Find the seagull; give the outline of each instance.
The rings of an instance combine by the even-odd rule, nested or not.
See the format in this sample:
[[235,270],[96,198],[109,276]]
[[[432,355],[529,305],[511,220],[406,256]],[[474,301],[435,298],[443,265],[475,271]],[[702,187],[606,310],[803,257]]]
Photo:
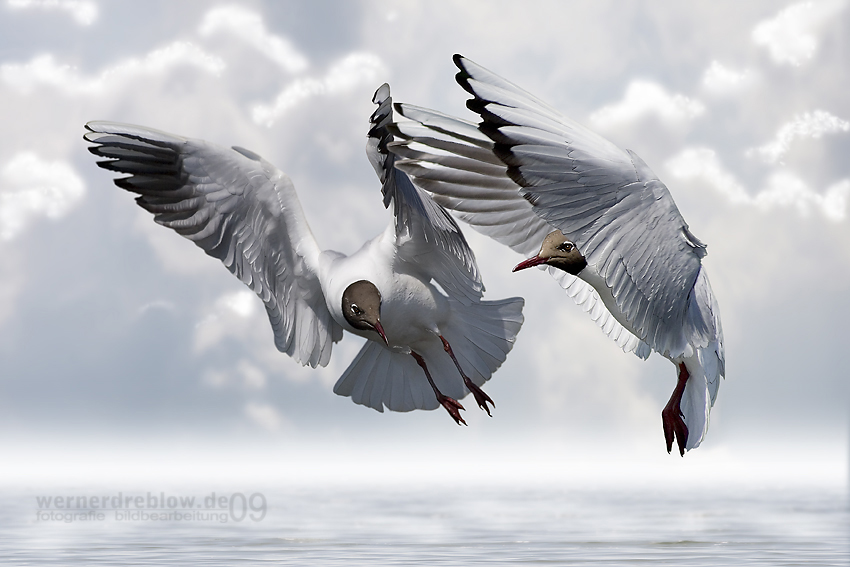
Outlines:
[[706,246],[692,234],[666,187],[635,152],[622,149],[565,116],[517,86],[460,55],[454,55],[459,85],[473,96],[466,105],[481,118],[477,124],[412,105],[396,103],[395,109],[410,121],[397,121],[391,128],[402,140],[391,144],[391,150],[402,158],[395,165],[410,175],[439,204],[451,210],[472,227],[530,258],[514,267],[514,272],[536,266],[544,267],[617,345],[645,360],[654,350],[676,365],[678,381],[661,417],[668,454],[676,439],[680,455],[699,446],[707,431],[710,410],[715,402],[721,377],[725,376],[724,344],[718,306],[701,260],[706,254]]
[[484,288],[473,253],[453,217],[394,167],[395,156],[386,150],[393,138],[386,126],[393,121],[391,91],[386,83],[376,90],[366,153],[381,181],[384,206],[393,210],[394,219],[385,230],[349,256],[330,250],[321,250],[310,229],[290,178],[252,151],[236,146],[229,148],[144,127],[104,121],[88,122],[84,139],[93,144],[88,151],[107,160],[97,162],[101,168],[130,175],[113,180],[117,186],[137,195],[136,204],[153,214],[156,222],[187,238],[216,259],[260,297],[268,313],[277,349],[304,365],[325,367],[344,330],[368,340],[334,386],[334,392],[376,410],[406,411],[444,407],[457,424],[467,424],[458,411],[465,409],[458,400],[471,392],[479,406],[490,414],[491,398],[480,388],[506,359],[523,322],[523,298],[483,301]]

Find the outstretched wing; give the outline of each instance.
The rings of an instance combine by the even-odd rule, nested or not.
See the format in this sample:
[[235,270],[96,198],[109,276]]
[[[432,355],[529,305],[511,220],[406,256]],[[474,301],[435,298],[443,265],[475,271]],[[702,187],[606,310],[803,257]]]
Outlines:
[[[416,121],[395,123],[390,128],[405,141],[390,144],[391,151],[404,159],[397,161],[396,166],[411,175],[419,186],[431,193],[436,202],[449,209],[474,228],[526,256],[537,252],[545,236],[555,228],[536,213],[530,202],[522,197],[521,188],[507,176],[507,166],[494,154],[494,143],[480,131],[476,125],[438,112],[404,104],[395,104],[401,115]],[[651,353],[648,345],[622,326],[607,309],[598,293],[590,284],[564,271],[549,267],[548,272],[566,292],[619,347],[644,359]]]
[[291,181],[287,176],[255,153],[236,147],[228,149],[201,140],[189,139],[138,126],[97,121],[88,123],[84,138],[95,145],[89,147],[90,152],[107,160],[97,162],[101,168],[130,175],[114,180],[117,186],[138,195],[136,203],[153,214],[156,222],[191,240],[210,256],[220,259],[228,270],[254,291],[264,302],[274,333],[277,348],[307,366],[327,365],[333,344],[342,338],[342,330],[328,312],[317,274],[319,249],[307,223]]
[[375,93],[372,101],[379,106],[372,115],[367,148],[367,155],[382,183],[383,202],[386,207],[393,206],[397,252],[396,261],[404,263],[407,270],[418,272],[426,279],[433,278],[450,296],[466,301],[475,301],[481,298],[484,289],[474,255],[456,222],[444,208],[434,202],[429,195],[415,186],[406,173],[395,168],[396,156],[388,151],[388,144],[394,140],[387,127],[393,121],[392,104],[389,86],[385,83]]
[[459,84],[474,97],[468,105],[483,118],[480,128],[495,143],[494,152],[508,167],[508,174],[522,189],[522,194],[532,205],[538,215],[567,235],[606,281],[620,308],[639,336],[658,352],[675,356],[684,352],[691,333],[682,333],[688,322],[688,302],[700,270],[700,260],[706,253],[705,247],[689,230],[666,187],[635,153],[622,150],[607,140],[563,116],[514,85],[460,56],[455,56]]
[[[488,186],[491,195],[477,203],[486,214],[502,211],[500,223],[522,222],[530,211],[549,227],[558,228],[574,242],[611,289],[619,307],[640,338],[662,354],[679,355],[686,349],[688,337],[700,331],[689,329],[688,303],[706,248],[689,230],[665,186],[638,156],[620,148],[569,119],[511,83],[460,56],[455,56],[458,83],[473,96],[467,106],[482,117],[477,127],[468,123],[457,130],[449,117],[433,116],[434,127],[423,121],[422,126],[441,133],[458,133],[454,140],[498,159],[485,162],[488,166],[502,164],[513,188]],[[475,157],[468,150],[457,152],[441,143],[442,160],[465,160],[448,166],[456,169],[457,185],[469,189],[471,168],[467,163]],[[437,167],[420,163],[430,157],[412,154],[418,147],[412,146],[410,156],[434,178]],[[541,227],[532,222],[529,237],[539,247]],[[508,206],[500,209],[495,193],[512,193]],[[413,135],[409,139],[434,147],[426,137]],[[423,110],[404,107],[399,111],[406,116]],[[475,202],[466,204],[467,214],[476,215]],[[446,190],[446,197],[465,199],[463,195]],[[519,208],[517,196],[529,204],[525,210]],[[402,163],[400,167],[407,169],[421,182],[419,176]],[[478,137],[472,134],[471,125],[478,131]],[[524,238],[516,248],[530,241]]]

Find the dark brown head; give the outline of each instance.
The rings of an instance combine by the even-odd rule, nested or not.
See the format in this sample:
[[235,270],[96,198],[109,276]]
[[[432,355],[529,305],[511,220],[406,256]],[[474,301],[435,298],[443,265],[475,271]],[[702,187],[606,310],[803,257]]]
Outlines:
[[366,280],[360,280],[348,286],[343,293],[342,300],[342,309],[345,320],[354,328],[360,330],[377,332],[388,346],[388,341],[380,322],[381,294],[374,284]]
[[543,264],[552,266],[576,276],[587,266],[587,262],[573,242],[566,238],[560,230],[555,230],[546,236],[542,244],[540,251],[537,256],[527,259],[516,266],[512,271],[516,271]]

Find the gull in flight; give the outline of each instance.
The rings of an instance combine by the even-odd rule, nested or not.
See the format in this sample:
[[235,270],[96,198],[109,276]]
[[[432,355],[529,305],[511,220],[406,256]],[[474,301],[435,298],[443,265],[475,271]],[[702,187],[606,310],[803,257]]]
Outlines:
[[379,106],[372,116],[366,152],[381,181],[384,207],[392,207],[394,218],[386,230],[349,256],[319,247],[308,225],[290,178],[258,155],[241,147],[228,148],[139,126],[99,121],[87,123],[84,139],[94,144],[88,150],[104,159],[99,167],[128,175],[114,180],[117,186],[137,195],[136,204],[155,215],[153,220],[187,238],[220,262],[263,300],[273,330],[276,347],[305,366],[327,365],[334,342],[341,340],[344,329],[368,340],[333,388],[336,393],[382,412],[384,407],[396,412],[444,407],[457,424],[464,423],[459,400],[471,391],[478,405],[490,414],[491,398],[480,389],[510,352],[523,322],[521,297],[484,302],[482,283],[475,258],[452,215],[412,184],[408,176],[394,167],[395,156],[386,150],[393,138],[387,127],[393,120],[389,85],[383,84],[372,99]]
[[707,248],[689,229],[666,187],[635,152],[622,149],[570,119],[522,89],[458,54],[456,82],[472,96],[466,106],[481,118],[476,124],[408,104],[395,104],[396,111],[412,121],[398,121],[391,129],[404,140],[390,146],[401,159],[395,165],[407,173],[441,205],[451,210],[476,229],[528,257],[513,270],[544,266],[566,291],[620,347],[644,359],[654,350],[674,363],[678,373],[677,384],[661,416],[668,453],[675,438],[680,454],[699,446],[707,430],[710,410],[715,401],[721,377],[725,377],[725,357],[719,310],[701,261]]

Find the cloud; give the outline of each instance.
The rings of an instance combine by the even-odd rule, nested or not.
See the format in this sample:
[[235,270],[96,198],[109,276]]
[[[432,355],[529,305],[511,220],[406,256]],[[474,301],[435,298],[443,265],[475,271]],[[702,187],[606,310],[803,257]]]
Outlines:
[[798,138],[812,138],[817,139],[826,134],[850,131],[850,122],[839,118],[823,110],[816,111],[799,115],[795,115],[791,121],[781,126],[772,141],[762,146],[747,150],[746,155],[750,156],[758,155],[767,163],[777,163],[788,150],[792,142]]
[[226,293],[216,300],[211,310],[196,326],[194,341],[194,349],[196,353],[201,353],[217,345],[226,337],[231,336],[244,337],[247,323],[253,320],[259,309],[260,301],[252,291],[247,289],[236,292]]
[[261,390],[265,388],[267,384],[267,379],[264,371],[245,359],[241,359],[236,365],[230,368],[225,368],[219,367],[207,369],[203,376],[204,383],[213,388],[218,389],[235,384],[241,384],[246,390]]
[[749,86],[755,81],[752,73],[749,69],[739,70],[735,70],[727,68],[715,60],[710,65],[703,74],[702,84],[705,89],[713,94],[720,95],[732,94],[741,90]]
[[245,405],[245,414],[256,424],[269,431],[278,431],[281,427],[283,420],[277,410],[269,404],[253,402],[250,402]]
[[265,388],[267,381],[265,373],[258,367],[244,359],[239,362],[238,370],[245,387],[256,390],[261,390]]
[[234,5],[218,6],[207,12],[199,28],[199,33],[203,36],[207,37],[217,33],[228,33],[249,44],[289,72],[296,73],[307,69],[308,61],[305,56],[298,52],[287,39],[268,32],[260,15],[242,7]]
[[695,118],[704,112],[705,108],[699,101],[691,99],[681,94],[670,94],[659,84],[641,80],[634,80],[628,86],[623,100],[617,103],[603,107],[591,114],[590,118],[597,126],[604,128],[634,121],[644,116],[655,115],[669,123],[681,122]]
[[714,151],[707,148],[688,148],[666,162],[665,167],[675,176],[681,179],[700,179],[704,181],[725,197],[733,204],[753,206],[762,210],[769,210],[776,207],[797,209],[801,215],[807,216],[813,208],[831,221],[840,221],[846,218],[848,195],[850,195],[850,179],[841,180],[831,186],[822,194],[813,191],[800,179],[789,171],[780,171],[773,173],[769,178],[765,188],[752,197],[744,188],[720,163]]
[[70,165],[62,161],[49,162],[30,152],[22,152],[15,155],[0,171],[0,240],[12,240],[39,216],[57,220],[71,211],[85,193],[85,185],[81,178]]
[[309,78],[297,79],[284,89],[270,105],[257,105],[253,108],[252,115],[255,122],[266,126],[270,126],[289,110],[304,100],[316,96],[331,95],[344,93],[362,84],[370,84],[375,82],[380,74],[384,72],[384,65],[377,56],[367,53],[353,53],[348,55],[335,64],[328,72],[326,76],[320,79]]
[[812,58],[817,49],[818,41],[815,34],[827,23],[831,21],[846,6],[846,0],[822,0],[817,2],[809,1],[787,6],[771,19],[759,22],[752,31],[752,38],[755,44],[767,49],[774,63],[798,66],[805,61]]
[[98,14],[98,7],[96,3],[88,0],[7,0],[7,7],[14,9],[40,9],[46,11],[50,11],[55,10],[67,12],[78,24],[86,26],[90,25],[97,20]]
[[23,93],[28,93],[39,87],[54,88],[67,95],[84,95],[99,94],[109,89],[119,87],[140,76],[160,74],[172,68],[183,65],[194,66],[212,74],[218,74],[226,67],[222,60],[207,53],[190,43],[181,40],[146,54],[142,59],[130,58],[105,69],[95,76],[83,76],[74,66],[57,63],[51,53],[37,56],[26,64],[8,63],[0,66],[0,81]]

